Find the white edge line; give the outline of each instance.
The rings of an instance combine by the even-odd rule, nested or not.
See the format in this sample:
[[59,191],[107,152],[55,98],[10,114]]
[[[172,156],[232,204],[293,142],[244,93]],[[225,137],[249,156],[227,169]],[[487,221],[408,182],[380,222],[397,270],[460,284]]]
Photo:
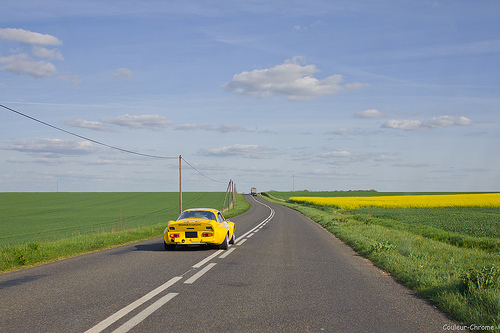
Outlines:
[[162,285],[150,292],[144,296],[118,311],[112,315],[85,332],[86,333],[96,333],[100,332],[133,310],[163,291],[177,282],[183,278],[181,277],[174,277]]
[[256,226],[250,230],[248,231],[244,234],[238,237],[238,239],[240,239],[244,238],[249,234],[253,232],[260,227],[264,226],[274,214],[271,214],[271,215],[261,222]]
[[207,272],[213,267],[217,264],[215,263],[210,263],[204,268],[195,274],[190,278],[183,283],[187,284],[191,284],[195,282],[195,281]]
[[169,301],[174,297],[178,295],[178,293],[169,293],[160,299],[145,309],[115,330],[114,329],[113,333],[123,333],[127,332],[134,327],[140,323],[150,315],[161,307]]
[[194,268],[198,268],[204,265],[204,264],[212,259],[218,255],[225,250],[219,250],[217,251],[211,255],[207,257],[198,263],[192,266]]

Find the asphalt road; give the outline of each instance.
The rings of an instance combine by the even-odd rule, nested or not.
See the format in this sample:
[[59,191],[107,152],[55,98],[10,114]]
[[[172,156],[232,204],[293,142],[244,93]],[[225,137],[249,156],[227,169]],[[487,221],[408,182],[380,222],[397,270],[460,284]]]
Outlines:
[[290,332],[443,332],[444,325],[453,325],[453,321],[364,259],[321,227],[293,210],[266,202],[259,198],[246,197],[253,204],[250,211],[233,219],[236,224],[237,242],[227,251],[212,249],[188,248],[169,252],[163,251],[163,240],[159,238],[0,275],[0,332]]

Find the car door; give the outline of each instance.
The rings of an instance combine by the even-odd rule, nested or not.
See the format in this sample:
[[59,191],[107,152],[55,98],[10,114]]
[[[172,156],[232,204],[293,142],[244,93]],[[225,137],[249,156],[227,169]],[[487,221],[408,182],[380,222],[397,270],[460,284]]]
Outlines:
[[218,220],[219,224],[220,222],[226,230],[229,230],[229,226],[227,222],[224,219],[221,213],[219,211],[217,215]]

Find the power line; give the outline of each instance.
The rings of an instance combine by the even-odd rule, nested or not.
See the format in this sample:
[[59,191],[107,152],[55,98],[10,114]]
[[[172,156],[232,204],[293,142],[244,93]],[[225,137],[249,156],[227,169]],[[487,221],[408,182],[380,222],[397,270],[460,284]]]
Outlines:
[[204,177],[214,182],[220,183],[224,183],[226,182],[216,180],[204,174],[198,170],[189,163],[183,158],[182,159],[183,161],[194,170]]
[[100,145],[113,149],[123,152],[141,156],[145,157],[161,159],[176,159],[177,157],[160,156],[154,155],[145,154],[109,145],[96,140],[91,139],[69,131],[63,129],[25,114],[8,107],[0,104],[0,106],[10,111],[27,118],[47,126],[63,132],[71,135],[91,142]]
[[[127,153],[141,156],[145,157],[161,159],[177,159],[177,157],[161,156],[145,154],[109,145],[101,142],[66,130],[43,121],[8,107],[0,104],[0,106],[12,112],[44,125],[63,132],[71,135],[105,147]],[[188,162],[184,159],[183,159],[187,165],[204,177],[214,182],[221,183],[226,183],[221,181],[216,180],[204,174],[200,171],[194,167]]]

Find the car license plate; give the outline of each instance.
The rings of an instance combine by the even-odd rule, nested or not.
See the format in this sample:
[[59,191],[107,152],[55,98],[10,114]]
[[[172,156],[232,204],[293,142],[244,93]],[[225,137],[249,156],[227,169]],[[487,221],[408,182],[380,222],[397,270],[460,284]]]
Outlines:
[[197,232],[185,232],[185,238],[198,238],[197,236]]

